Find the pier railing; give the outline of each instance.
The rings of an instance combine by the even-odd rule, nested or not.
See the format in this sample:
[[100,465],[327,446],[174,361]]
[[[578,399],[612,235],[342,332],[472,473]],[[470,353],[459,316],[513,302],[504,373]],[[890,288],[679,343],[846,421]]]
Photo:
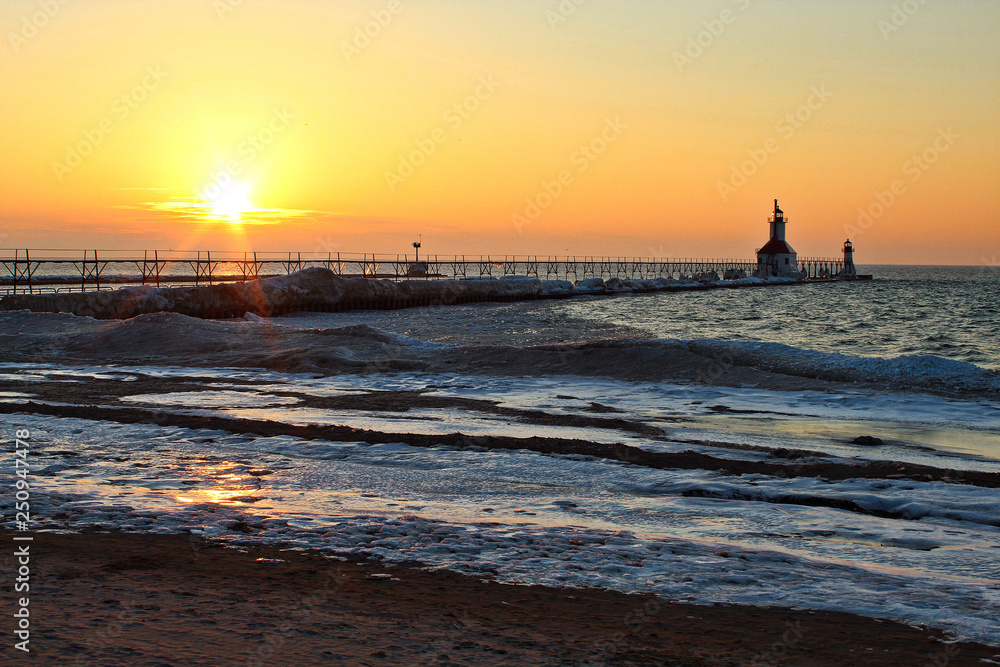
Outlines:
[[844,269],[844,262],[843,258],[805,257],[797,259],[797,264],[799,272],[804,274],[808,278],[816,279],[837,277]]
[[513,255],[424,255],[349,253],[289,252],[161,251],[27,249],[0,249],[0,293],[41,292],[99,289],[138,285],[197,285],[249,280],[289,274],[308,267],[323,267],[345,277],[371,277],[395,280],[410,279],[476,279],[530,276],[546,279],[580,280],[591,278],[651,279],[659,277],[677,278],[715,272],[721,277],[739,277],[752,274],[757,266],[755,260],[733,259]]

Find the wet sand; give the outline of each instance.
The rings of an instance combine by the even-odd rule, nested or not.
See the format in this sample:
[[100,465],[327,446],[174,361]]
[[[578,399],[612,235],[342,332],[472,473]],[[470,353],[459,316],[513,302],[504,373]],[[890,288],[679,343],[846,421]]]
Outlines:
[[[285,550],[278,546],[227,548],[188,536],[88,532],[76,535],[36,533],[32,543],[31,654],[15,652],[9,639],[2,649],[4,664],[128,665],[137,667],[203,665],[803,665],[983,665],[982,658],[1000,661],[1000,649],[965,643],[943,643],[938,633],[843,613],[731,606],[700,606],[601,590],[508,585],[459,574],[328,559],[319,553]],[[14,595],[9,584],[3,596],[8,603]],[[4,570],[12,572],[12,559],[6,559]],[[11,545],[10,533],[0,534]]]

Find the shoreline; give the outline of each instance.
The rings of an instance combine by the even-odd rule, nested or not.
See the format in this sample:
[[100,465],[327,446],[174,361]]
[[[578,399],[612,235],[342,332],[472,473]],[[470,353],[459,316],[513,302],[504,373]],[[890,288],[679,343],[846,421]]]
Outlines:
[[[336,425],[294,425],[266,419],[188,414],[134,406],[113,407],[92,403],[74,406],[33,402],[10,402],[0,402],[0,414],[25,414],[102,421],[124,424],[168,425],[191,430],[218,431],[270,437],[288,436],[308,440],[335,442],[363,441],[372,444],[405,444],[412,447],[429,448],[445,446],[468,451],[508,451],[525,450],[549,455],[580,456],[610,460],[651,469],[698,470],[712,469],[730,475],[764,475],[783,478],[818,477],[828,480],[866,479],[870,480],[907,479],[917,482],[939,482],[971,485],[983,488],[1000,488],[1000,473],[963,470],[887,460],[870,460],[862,462],[798,462],[801,458],[824,457],[821,453],[786,448],[775,461],[753,461],[723,458],[690,451],[678,453],[651,452],[621,443],[612,444],[554,437],[515,437],[494,435],[434,434],[387,432]],[[899,518],[898,514],[882,510],[866,510],[853,501],[839,500],[814,504],[889,518]],[[413,396],[395,399],[395,409],[420,406]],[[568,418],[549,422],[568,426],[576,420]],[[666,435],[658,432],[654,437]]]
[[[530,664],[588,665],[869,665],[982,664],[981,659],[999,660],[997,648],[975,643],[949,643],[939,632],[840,612],[695,604],[603,590],[503,584],[447,571],[430,571],[413,565],[389,566],[366,560],[334,561],[315,551],[272,546],[234,544],[229,548],[191,536],[90,531],[71,534],[35,533],[32,548],[32,657],[78,665],[153,664],[192,665],[338,664],[353,665],[433,664],[518,665]],[[3,655],[16,655],[8,644]]]

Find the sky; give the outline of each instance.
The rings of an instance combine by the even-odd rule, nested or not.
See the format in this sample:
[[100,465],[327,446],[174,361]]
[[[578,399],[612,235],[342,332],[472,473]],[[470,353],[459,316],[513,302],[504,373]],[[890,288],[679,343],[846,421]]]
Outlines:
[[767,218],[776,197],[789,220],[786,237],[802,257],[835,256],[850,236],[858,263],[997,264],[1000,247],[1000,2],[953,0],[648,0],[3,0],[0,14],[0,248],[65,248],[407,253],[418,238],[427,254],[750,258],[767,240]]

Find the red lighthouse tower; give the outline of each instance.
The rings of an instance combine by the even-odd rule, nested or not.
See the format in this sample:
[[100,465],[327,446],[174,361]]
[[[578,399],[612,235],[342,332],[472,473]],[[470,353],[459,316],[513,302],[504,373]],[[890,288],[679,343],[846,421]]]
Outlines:
[[775,198],[773,214],[768,219],[770,234],[769,241],[761,248],[757,250],[757,275],[762,278],[775,276],[796,278],[801,277],[797,269],[797,254],[791,246],[785,241],[785,226],[788,221]]

